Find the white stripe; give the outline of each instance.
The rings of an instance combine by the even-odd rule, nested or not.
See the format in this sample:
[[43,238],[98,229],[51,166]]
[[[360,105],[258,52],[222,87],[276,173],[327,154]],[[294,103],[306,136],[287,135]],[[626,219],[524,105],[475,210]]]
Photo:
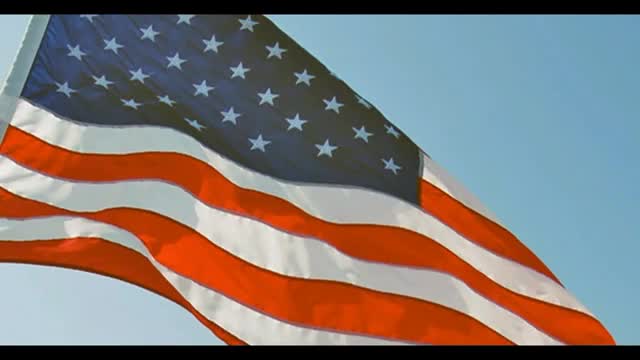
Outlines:
[[513,261],[499,256],[466,239],[436,219],[411,204],[380,193],[362,189],[318,186],[288,183],[249,170],[202,146],[192,138],[168,128],[134,126],[119,128],[100,126],[83,126],[62,119],[23,100],[20,104],[13,120],[12,125],[32,134],[49,143],[76,152],[107,154],[119,154],[149,152],[175,152],[191,156],[209,164],[238,186],[255,190],[285,199],[310,214],[323,220],[338,223],[378,224],[405,228],[426,236],[439,243],[497,283],[514,292],[540,300],[591,314],[577,299],[554,281],[540,273]]
[[199,313],[222,328],[249,344],[256,345],[266,344],[281,345],[398,345],[402,343],[369,337],[338,333],[295,326],[269,317],[202,286],[191,280],[175,273],[159,263],[152,257],[139,239],[132,234],[114,226],[81,218],[67,217],[49,217],[24,220],[0,219],[0,241],[9,241],[58,240],[75,237],[88,237],[99,238],[122,245],[147,257],[158,270]]
[[[409,296],[438,304],[471,316],[517,344],[556,344],[557,342],[519,317],[479,295],[457,278],[440,272],[392,266],[358,260],[347,256],[325,243],[314,239],[284,233],[261,222],[222,211],[203,204],[179,187],[156,181],[130,181],[102,184],[70,182],[49,178],[21,167],[6,158],[0,157],[0,167],[6,175],[0,175],[0,185],[15,194],[74,211],[97,211],[103,209],[122,207],[142,209],[164,215],[193,229],[216,245],[240,258],[261,268],[291,277],[337,281],[384,292]],[[353,241],[365,241],[365,239],[353,239]]]
[[425,155],[423,155],[423,171],[422,178],[435,186],[468,207],[494,222],[500,224],[496,216],[474,195],[469,191],[443,168],[436,162]]

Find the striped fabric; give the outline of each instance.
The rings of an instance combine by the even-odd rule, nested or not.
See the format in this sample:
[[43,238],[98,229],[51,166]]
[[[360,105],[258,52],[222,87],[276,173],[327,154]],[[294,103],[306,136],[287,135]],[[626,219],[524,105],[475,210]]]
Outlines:
[[[405,200],[411,192],[383,192],[384,181],[369,187],[340,181],[315,182],[278,176],[250,166],[201,140],[191,133],[156,124],[94,123],[62,114],[58,107],[76,95],[45,98],[28,85],[46,41],[56,41],[52,16],[34,16],[2,97],[0,116],[8,121],[0,146],[0,261],[42,264],[83,270],[112,277],[140,286],[180,304],[227,344],[305,344],[309,345],[356,344],[544,344],[614,344],[614,340],[594,315],[566,290],[552,272],[434,160],[420,152],[415,202]],[[247,18],[265,26],[267,18],[254,16],[228,22],[248,35]],[[277,145],[275,135],[271,144],[242,142],[241,146],[266,149]],[[197,24],[194,17],[175,16],[175,26]],[[100,17],[79,17],[78,24],[95,24]],[[74,51],[65,44],[57,44],[62,55]],[[89,112],[107,111],[84,102]],[[378,165],[392,177],[388,161]],[[101,46],[111,51],[107,36]]]

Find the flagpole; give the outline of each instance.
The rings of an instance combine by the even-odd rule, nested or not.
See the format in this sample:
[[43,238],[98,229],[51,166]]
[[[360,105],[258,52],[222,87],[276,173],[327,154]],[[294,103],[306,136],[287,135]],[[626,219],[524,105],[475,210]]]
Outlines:
[[20,46],[13,63],[3,83],[0,93],[0,143],[1,143],[9,123],[13,117],[16,109],[17,102],[31,69],[35,56],[43,37],[50,18],[50,15],[31,15],[23,37]]

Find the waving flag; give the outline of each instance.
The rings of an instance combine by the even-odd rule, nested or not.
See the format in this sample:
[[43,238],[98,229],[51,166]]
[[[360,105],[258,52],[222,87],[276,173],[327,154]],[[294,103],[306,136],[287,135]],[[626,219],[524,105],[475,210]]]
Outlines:
[[67,267],[110,276],[144,287],[179,303],[228,344],[608,344],[614,341],[595,316],[567,291],[549,269],[382,113],[263,16],[125,15],[34,16],[3,92],[0,115],[7,125],[0,147],[0,260]]

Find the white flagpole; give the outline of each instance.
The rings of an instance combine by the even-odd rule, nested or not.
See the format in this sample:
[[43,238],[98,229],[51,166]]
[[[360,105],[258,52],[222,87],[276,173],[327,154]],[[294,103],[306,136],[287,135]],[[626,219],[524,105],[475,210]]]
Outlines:
[[0,143],[3,138],[9,123],[13,117],[18,99],[24,86],[43,37],[50,18],[50,15],[32,15],[29,20],[23,39],[14,61],[3,84],[0,93]]

